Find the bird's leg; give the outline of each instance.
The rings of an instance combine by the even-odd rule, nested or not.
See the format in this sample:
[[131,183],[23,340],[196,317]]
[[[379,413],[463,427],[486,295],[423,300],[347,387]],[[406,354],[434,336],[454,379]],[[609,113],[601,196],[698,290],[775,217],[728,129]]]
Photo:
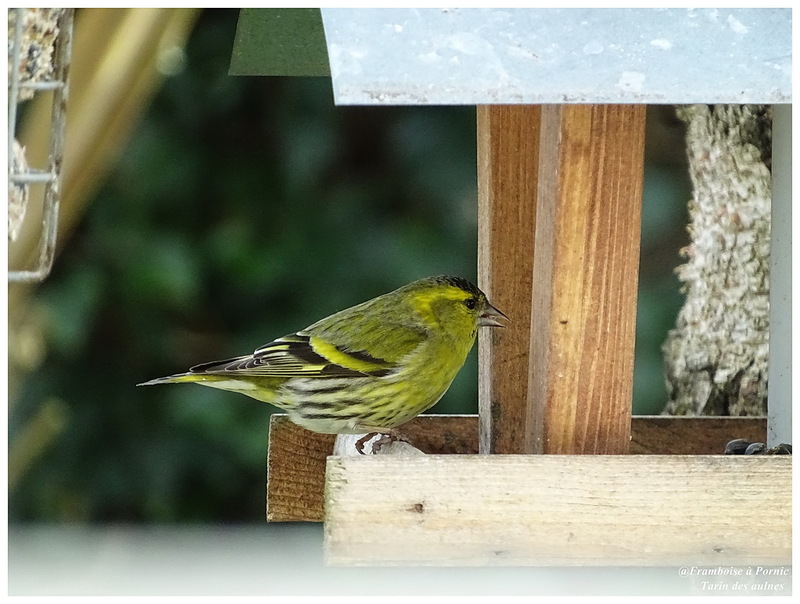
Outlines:
[[375,441],[372,446],[372,454],[378,453],[381,448],[395,442],[400,441],[405,442],[410,444],[410,441],[403,435],[395,429],[382,429],[379,431],[374,431],[366,434],[356,442],[355,447],[358,452],[363,455],[365,454],[363,448],[367,442],[376,436],[380,435],[380,438]]
[[393,430],[391,432],[383,434],[380,438],[373,443],[373,453],[378,453],[383,447],[395,442],[404,442],[410,444],[410,441],[402,434]]
[[366,434],[358,440],[356,441],[355,446],[356,450],[362,455],[366,455],[363,449],[365,444],[374,437],[378,435],[378,432],[372,432]]

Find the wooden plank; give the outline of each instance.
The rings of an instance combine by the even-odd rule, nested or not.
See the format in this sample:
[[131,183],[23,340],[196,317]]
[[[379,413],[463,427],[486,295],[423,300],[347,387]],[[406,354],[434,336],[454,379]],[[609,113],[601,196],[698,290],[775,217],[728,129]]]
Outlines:
[[484,566],[488,565],[591,566],[781,565],[791,563],[791,456],[684,456],[494,455],[490,456],[348,457],[330,457],[327,467],[324,548],[329,565],[387,565]]
[[294,424],[283,414],[273,414],[270,419],[269,443],[267,457],[267,484],[266,511],[267,521],[320,521],[324,505],[322,477],[324,475],[326,460],[332,451],[335,435],[313,433]]
[[[301,521],[322,522],[324,517],[324,475],[326,457],[332,453],[334,436],[310,432],[294,424],[283,414],[273,414],[271,420],[268,456],[267,521]],[[635,416],[632,420],[632,437],[630,453],[643,454],[707,455],[723,453],[726,442],[736,438],[744,438],[753,442],[766,442],[766,418],[756,418]],[[428,454],[473,454],[478,452],[478,415],[422,415],[403,426],[403,432],[413,444]]]
[[684,455],[714,455],[724,453],[725,445],[732,440],[742,438],[752,442],[766,442],[767,421],[765,417],[739,417],[633,416],[631,424],[631,440],[629,453],[638,455],[655,454]]
[[539,453],[626,453],[629,445],[639,249],[645,115],[646,106],[616,105],[549,105],[543,107],[533,278],[529,390],[530,434],[526,450]]
[[[286,414],[275,414],[271,415],[267,459],[267,490],[266,513],[267,521],[276,522],[305,521],[322,522],[324,513],[324,479],[326,458],[332,454],[335,436],[311,432],[291,422]],[[402,432],[414,446],[428,454],[473,454],[478,453],[477,416],[445,415],[417,417],[403,426]]]
[[[478,284],[493,303],[510,318],[510,324],[504,329],[479,330],[479,385],[480,449],[482,453],[525,453],[528,414],[527,409],[527,383],[536,202],[541,107],[534,105],[486,105],[477,107],[478,194]],[[516,379],[506,379],[511,374]]]

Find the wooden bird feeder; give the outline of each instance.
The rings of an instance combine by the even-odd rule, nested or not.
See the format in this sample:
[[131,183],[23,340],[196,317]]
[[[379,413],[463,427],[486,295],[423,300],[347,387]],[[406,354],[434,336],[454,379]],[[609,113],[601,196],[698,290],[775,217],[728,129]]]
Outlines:
[[[515,322],[505,330],[484,330],[479,339],[479,416],[422,416],[403,427],[404,434],[427,456],[331,456],[334,437],[309,433],[276,414],[271,421],[268,461],[267,520],[325,522],[325,557],[331,565],[622,565],[629,566],[789,564],[791,559],[791,456],[720,456],[728,440],[738,437],[767,443],[767,418],[631,416],[646,104],[753,103],[774,104],[775,140],[790,134],[791,13],[788,9],[732,10],[489,9],[361,10],[321,9],[336,104],[477,104],[478,168],[478,284]],[[789,179],[790,145],[773,159],[773,178]],[[789,237],[773,237],[773,257],[789,259]],[[778,407],[770,377],[770,432],[791,419],[773,420]],[[790,195],[773,201],[773,215],[788,216]],[[783,307],[773,300],[772,317],[791,313],[788,297]],[[772,347],[785,337],[772,331]],[[775,182],[775,195],[788,188]]]

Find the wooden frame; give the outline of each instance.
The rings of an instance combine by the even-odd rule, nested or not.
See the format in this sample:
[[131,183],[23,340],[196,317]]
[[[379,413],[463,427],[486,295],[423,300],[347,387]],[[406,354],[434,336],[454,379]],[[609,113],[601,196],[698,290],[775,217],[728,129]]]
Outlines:
[[[325,520],[324,490],[326,465],[332,453],[335,436],[310,432],[292,423],[285,414],[273,414],[271,418],[267,470],[267,520],[275,522],[307,521],[320,522]],[[722,453],[732,434],[756,442],[764,442],[766,435],[766,418],[633,416],[631,427],[630,453],[634,455],[716,455]],[[404,425],[403,432],[414,445],[429,455],[449,455],[470,456],[478,453],[478,415],[422,415]]]
[[[479,344],[479,416],[422,416],[403,426],[404,435],[428,455],[402,459],[384,456],[366,458],[330,457],[334,436],[310,434],[281,416],[273,416],[268,458],[267,519],[273,521],[325,521],[326,560],[334,564],[593,565],[786,564],[791,558],[791,457],[720,456],[727,442],[737,437],[766,443],[766,421],[762,418],[630,417],[637,284],[645,106],[641,105],[550,105],[478,107],[479,227],[479,286],[514,320],[514,328],[481,333]],[[506,455],[502,453],[541,453],[558,455]]]
[[271,521],[325,521],[325,560],[331,564],[360,565],[652,565],[785,564],[791,563],[791,457],[717,456],[733,433],[753,441],[764,441],[767,420],[760,418],[634,416],[629,455],[595,456],[557,455],[530,456],[478,455],[478,416],[420,416],[405,426],[406,437],[429,455],[401,458],[390,456],[331,457],[335,437],[313,433],[293,424],[284,414],[271,417],[268,463],[267,519]]

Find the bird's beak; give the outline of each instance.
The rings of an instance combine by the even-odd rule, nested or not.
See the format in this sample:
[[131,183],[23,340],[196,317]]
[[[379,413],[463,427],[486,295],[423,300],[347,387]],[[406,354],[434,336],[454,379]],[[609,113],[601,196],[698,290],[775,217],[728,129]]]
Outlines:
[[507,316],[487,302],[486,308],[479,317],[478,326],[505,327],[505,323],[501,322],[501,319],[509,320]]

